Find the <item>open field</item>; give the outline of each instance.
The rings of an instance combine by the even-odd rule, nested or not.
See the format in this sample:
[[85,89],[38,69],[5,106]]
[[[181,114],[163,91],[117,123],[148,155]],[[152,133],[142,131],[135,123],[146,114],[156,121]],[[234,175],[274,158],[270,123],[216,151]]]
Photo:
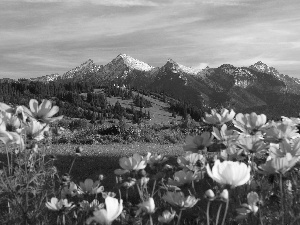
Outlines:
[[[160,145],[156,144],[134,143],[135,144],[124,145],[120,144],[100,145],[80,145],[83,149],[81,156],[76,159],[71,172],[72,179],[76,182],[83,181],[87,178],[90,178],[96,180],[101,173],[106,177],[104,186],[110,189],[114,186],[115,181],[114,172],[115,169],[120,168],[119,163],[119,159],[125,156],[129,156],[135,153],[139,153],[146,156],[147,152],[155,153],[159,153],[170,156],[174,156],[183,154],[182,145]],[[73,160],[75,156],[75,148],[79,145],[70,145],[66,144],[64,145],[53,145],[47,149],[48,155],[54,155],[56,159],[54,163],[58,170],[60,175],[68,173]],[[6,162],[6,153],[2,145],[0,148],[0,161]]]

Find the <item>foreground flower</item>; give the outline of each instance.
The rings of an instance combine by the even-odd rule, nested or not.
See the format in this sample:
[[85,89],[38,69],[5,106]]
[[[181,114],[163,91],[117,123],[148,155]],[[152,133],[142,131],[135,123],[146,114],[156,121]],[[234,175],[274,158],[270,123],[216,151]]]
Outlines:
[[283,122],[288,123],[293,126],[299,125],[300,123],[300,118],[297,118],[293,117],[289,118],[284,116],[281,116]]
[[208,175],[214,180],[219,183],[222,184],[227,184],[232,186],[233,187],[239,186],[244,184],[249,181],[250,177],[250,172],[251,168],[244,163],[229,161],[225,161],[221,163],[220,160],[216,160],[212,169],[210,167],[208,163],[206,167]]
[[121,198],[120,203],[119,203],[118,199],[108,196],[105,199],[105,201],[106,209],[103,209],[97,210],[93,212],[94,216],[87,219],[86,223],[89,224],[94,221],[101,224],[102,225],[110,225],[121,213],[123,209],[123,201]]
[[4,103],[0,102],[0,112],[14,113],[12,112],[14,112],[14,108]]
[[139,207],[138,211],[137,211],[136,215],[138,215],[143,212],[147,213],[148,214],[153,214],[155,211],[155,203],[153,198],[151,196],[148,200],[143,202],[138,205]]
[[205,132],[200,135],[194,136],[196,137],[191,136],[187,136],[186,140],[186,144],[187,145],[183,146],[184,151],[190,151],[194,153],[198,153],[199,150],[206,150],[206,148],[212,144],[213,136],[209,133],[211,132]]
[[177,186],[182,186],[186,184],[190,184],[193,180],[195,180],[194,172],[190,171],[182,170],[179,171],[175,172],[173,181],[172,179],[169,179],[168,181],[168,185]]
[[134,186],[136,184],[137,180],[134,178],[128,177],[126,181],[124,182],[123,182],[122,186],[126,188],[130,188]]
[[75,196],[78,194],[78,189],[77,185],[73,182],[70,182],[68,185],[63,187],[61,191],[61,196],[62,198],[66,198],[68,196],[74,197]]
[[160,216],[158,216],[158,221],[161,223],[170,223],[174,218],[176,214],[176,212],[171,209],[171,212],[168,210],[163,211],[162,215]]
[[270,158],[270,159],[266,161],[267,162],[259,167],[259,168],[263,173],[272,174],[278,173],[283,174],[284,174],[288,171],[297,163],[298,159],[298,157],[294,157],[289,153],[287,153],[284,157],[276,158]]
[[211,110],[211,114],[205,113],[205,118],[203,118],[203,121],[208,124],[222,125],[223,124],[230,121],[234,118],[235,114],[236,113],[232,110],[230,111],[224,108],[223,107],[220,114],[214,109]]
[[126,158],[128,157],[124,157],[119,160],[119,165],[123,168],[115,170],[115,174],[117,175],[121,175],[125,173],[129,172],[133,170],[137,171],[143,169],[147,166],[147,164],[149,157],[149,152],[148,155],[143,157],[137,153],[135,153],[132,157]]
[[7,131],[7,128],[5,122],[0,117],[0,139],[5,145],[12,144],[18,144],[23,151],[24,148],[24,142],[21,136],[16,132]]
[[183,192],[172,192],[168,191],[162,198],[167,202],[172,205],[175,206],[182,208],[192,208],[199,200],[200,199],[196,199],[195,196],[189,196],[185,197]]
[[259,208],[258,208],[257,204],[259,201],[259,197],[257,193],[255,192],[250,192],[249,194],[248,192],[247,198],[248,204],[244,203],[243,205],[242,203],[242,208],[240,208],[236,209],[238,214],[239,215],[235,218],[238,219],[242,219],[246,218],[249,213],[251,213],[256,214]]
[[167,161],[167,158],[160,154],[155,153],[155,154],[150,155],[149,160],[148,158],[148,163],[153,170],[155,167],[156,166],[163,163]]
[[284,122],[277,122],[271,121],[264,129],[265,133],[265,140],[271,142],[278,143],[285,139],[292,139],[299,138],[300,136],[300,135],[298,132],[298,128],[295,126],[289,123],[282,121]]
[[84,200],[83,201],[79,203],[81,209],[86,212],[97,210],[101,209],[102,207],[103,209],[102,202],[101,205],[97,199],[94,199],[90,204],[88,201]]
[[34,120],[31,120],[29,124],[25,128],[26,134],[28,139],[30,140],[34,140],[39,141],[43,139],[44,139],[46,132],[50,131],[49,130],[49,126],[47,124],[43,124],[38,121]]
[[267,118],[265,114],[258,115],[254,112],[250,113],[252,114],[246,114],[238,113],[236,116],[235,120],[233,120],[235,127],[239,128],[242,132],[246,132],[250,134],[253,134],[260,130],[265,124],[267,120]]
[[63,116],[56,117],[52,117],[59,111],[59,107],[57,106],[53,106],[52,108],[52,104],[51,101],[47,100],[44,99],[40,105],[39,105],[37,100],[33,99],[31,99],[29,103],[30,109],[30,111],[28,108],[24,107],[24,111],[30,116],[44,123],[50,123],[63,118]]
[[97,194],[102,192],[104,191],[104,187],[102,186],[100,186],[100,181],[96,181],[95,183],[92,179],[87,179],[83,182],[80,182],[80,189],[81,193],[93,194]]
[[274,143],[270,143],[269,155],[273,158],[283,157],[288,153],[289,153],[294,157],[300,157],[300,138],[296,138],[298,139],[291,139],[289,142],[287,139],[283,139],[280,143],[276,144]]
[[198,153],[186,152],[185,156],[181,156],[177,158],[177,161],[179,165],[183,168],[185,168],[194,171],[201,169],[203,169],[205,165],[206,161],[206,159],[203,155]]
[[67,199],[62,199],[58,201],[58,199],[54,197],[52,197],[50,202],[46,202],[46,207],[51,210],[54,211],[58,211],[64,209],[64,208],[69,209],[73,208],[74,206],[72,202],[69,203]]
[[5,128],[7,131],[20,133],[21,131],[21,122],[19,118],[13,114],[11,113],[4,112],[0,112],[1,116],[0,122],[2,119],[2,126],[5,126]]
[[253,153],[259,153],[263,151],[266,151],[269,146],[269,144],[264,142],[262,139],[261,135],[257,135],[241,134],[238,139],[236,143],[236,145],[243,149],[246,154]]
[[220,129],[220,130],[214,127],[213,126],[213,130],[212,134],[223,144],[227,147],[228,147],[233,144],[236,139],[237,139],[239,135],[237,131],[232,129],[228,130],[228,128],[226,124],[224,124]]

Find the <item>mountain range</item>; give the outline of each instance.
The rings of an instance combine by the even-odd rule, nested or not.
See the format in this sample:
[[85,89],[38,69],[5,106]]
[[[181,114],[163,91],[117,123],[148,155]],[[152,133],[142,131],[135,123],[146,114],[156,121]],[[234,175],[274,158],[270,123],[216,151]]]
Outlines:
[[[101,85],[114,84],[129,86],[138,89],[153,91],[157,93],[164,93],[171,97],[194,105],[200,108],[220,107],[228,107],[240,111],[250,112],[248,110],[254,110],[258,112],[262,112],[278,110],[286,115],[285,110],[290,109],[292,105],[300,106],[300,80],[289,76],[281,74],[274,68],[267,65],[260,61],[248,67],[238,67],[228,64],[224,64],[216,68],[207,68],[199,70],[184,66],[170,59],[162,67],[153,67],[146,63],[125,54],[121,54],[106,65],[97,65],[90,59],[79,66],[70,70],[62,75],[54,74],[31,79],[33,81],[39,81],[43,82],[68,80],[77,81],[86,81]],[[298,108],[294,106],[294,111],[288,114],[299,114]]]

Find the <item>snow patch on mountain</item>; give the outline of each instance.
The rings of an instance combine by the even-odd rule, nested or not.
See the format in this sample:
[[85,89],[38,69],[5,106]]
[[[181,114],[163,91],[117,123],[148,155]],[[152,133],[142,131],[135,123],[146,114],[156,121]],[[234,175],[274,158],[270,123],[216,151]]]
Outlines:
[[190,67],[187,67],[183,65],[179,64],[178,63],[179,68],[181,71],[186,73],[195,75],[199,73],[201,70],[202,72],[202,69],[198,69]]
[[62,75],[62,79],[65,79],[76,78],[76,76],[80,76],[82,77],[86,75],[91,73],[95,73],[98,72],[101,68],[102,67],[97,65],[93,62],[94,61],[90,59],[83,63],[79,66],[75,68],[70,70],[64,74]]
[[146,63],[138,60],[132,57],[125,54],[120,54],[117,58],[119,57],[122,58],[124,62],[130,69],[134,69],[142,71],[149,71],[155,68]]
[[60,77],[60,75],[56,73],[56,74],[47,75],[35,78],[31,78],[28,80],[42,82],[47,82],[45,83],[58,80]]

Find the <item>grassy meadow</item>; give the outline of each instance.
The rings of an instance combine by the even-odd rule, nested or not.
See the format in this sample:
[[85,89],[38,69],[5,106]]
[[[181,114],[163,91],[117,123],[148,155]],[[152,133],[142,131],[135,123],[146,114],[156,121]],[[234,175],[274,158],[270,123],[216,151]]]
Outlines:
[[[128,157],[136,153],[143,155],[145,155],[149,152],[154,153],[159,153],[170,156],[177,156],[175,155],[183,154],[182,145],[163,145],[139,143],[137,143],[126,145],[122,144],[100,145],[82,145],[83,151],[80,157],[77,157],[75,161],[70,175],[72,176],[75,182],[84,181],[87,177],[96,180],[101,173],[106,177],[104,185],[111,189],[115,183],[114,170],[120,167],[119,164],[119,159],[124,156]],[[63,174],[68,172],[73,159],[75,156],[75,151],[76,145],[53,145],[49,150],[49,154],[55,155],[57,159],[54,164],[62,175]]]

